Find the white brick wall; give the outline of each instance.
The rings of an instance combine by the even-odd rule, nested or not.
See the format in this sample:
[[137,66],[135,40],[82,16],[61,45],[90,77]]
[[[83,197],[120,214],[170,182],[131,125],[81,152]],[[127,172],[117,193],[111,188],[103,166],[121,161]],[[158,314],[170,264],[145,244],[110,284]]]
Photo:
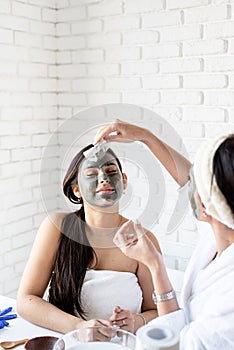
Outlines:
[[[192,158],[197,148],[204,139],[210,138],[220,133],[234,130],[234,1],[227,0],[144,0],[1,0],[0,11],[0,159],[0,189],[2,197],[0,223],[0,293],[15,296],[20,276],[34,236],[44,214],[40,196],[40,185],[38,177],[42,152],[56,126],[84,108],[107,103],[130,103],[143,106],[159,114],[167,120],[181,136]],[[178,230],[169,236],[159,236],[169,267],[184,269],[197,239],[195,228],[189,215]],[[63,143],[69,144],[71,135],[67,130],[67,134],[52,145],[56,148]],[[171,186],[171,202],[175,202],[176,194]],[[133,201],[138,206],[142,199],[136,196]],[[170,215],[172,208],[167,207],[166,216]],[[128,120],[135,120],[131,114]]]
[[44,42],[45,38],[49,36],[55,37],[55,2],[51,0],[47,1],[35,0],[26,1],[2,0],[0,6],[0,145],[1,149],[0,153],[1,165],[0,174],[1,210],[0,243],[0,294],[15,296],[21,274],[37,229],[36,216],[45,216],[40,197],[35,197],[35,190],[40,188],[39,169],[35,169],[34,162],[40,159],[50,133],[50,120],[57,120],[57,99],[53,110],[49,101],[43,97],[45,93],[57,92],[57,79],[49,77],[49,68],[56,63],[55,58],[55,51],[45,47]]

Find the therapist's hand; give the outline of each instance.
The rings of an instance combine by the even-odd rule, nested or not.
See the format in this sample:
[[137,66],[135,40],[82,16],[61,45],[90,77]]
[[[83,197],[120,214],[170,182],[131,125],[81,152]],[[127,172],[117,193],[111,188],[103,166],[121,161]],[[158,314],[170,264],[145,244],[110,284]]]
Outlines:
[[12,311],[12,307],[10,307],[1,311],[0,312],[0,329],[6,327],[4,326],[8,326],[10,324],[7,321],[11,319],[13,319],[17,317],[17,315],[15,314],[10,314],[8,313]]
[[153,264],[161,263],[162,259],[162,256],[153,242],[148,236],[146,232],[143,228],[140,223],[134,223],[133,221],[129,220],[121,226],[115,235],[113,241],[121,250],[125,255],[142,263],[149,267]]
[[115,123],[110,124],[99,129],[96,135],[94,140],[94,144],[98,143],[99,142],[103,139],[107,141],[129,142],[136,141],[144,141],[148,132],[150,132],[148,130],[132,124],[127,123],[123,121],[116,119]]

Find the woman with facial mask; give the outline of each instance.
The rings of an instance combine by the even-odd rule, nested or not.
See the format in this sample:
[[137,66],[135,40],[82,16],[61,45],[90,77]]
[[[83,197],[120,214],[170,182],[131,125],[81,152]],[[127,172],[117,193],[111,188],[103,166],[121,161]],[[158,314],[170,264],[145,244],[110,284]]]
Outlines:
[[152,152],[182,188],[179,190],[188,191],[191,204],[195,216],[198,220],[198,229],[201,229],[200,241],[195,250],[186,269],[180,304],[178,302],[172,285],[167,275],[162,256],[155,245],[144,232],[140,224],[136,226],[130,221],[124,223],[115,236],[114,241],[128,257],[137,258],[148,267],[151,272],[155,289],[152,297],[157,306],[159,317],[151,323],[170,326],[176,334],[180,334],[180,350],[207,350],[234,349],[234,290],[233,286],[234,276],[234,134],[222,137],[207,143],[198,150],[193,166],[184,157],[167,145],[146,129],[117,120],[116,122],[99,130],[95,143],[102,139],[115,141],[138,140],[147,145]]
[[[157,316],[157,309],[151,298],[153,287],[151,275],[147,267],[136,259],[129,258],[112,242],[117,229],[128,220],[119,214],[119,201],[127,184],[127,176],[122,171],[120,161],[111,149],[106,147],[89,145],[78,153],[72,161],[68,169],[63,182],[63,192],[70,201],[78,206],[78,210],[71,213],[58,213],[45,219],[39,229],[19,287],[17,302],[17,308],[22,317],[38,325],[64,333],[81,327],[96,326],[115,326],[134,333],[139,328]],[[49,284],[49,297],[47,301],[42,298]],[[153,234],[147,233],[159,250],[158,243]],[[107,340],[107,334],[99,334],[98,340]]]

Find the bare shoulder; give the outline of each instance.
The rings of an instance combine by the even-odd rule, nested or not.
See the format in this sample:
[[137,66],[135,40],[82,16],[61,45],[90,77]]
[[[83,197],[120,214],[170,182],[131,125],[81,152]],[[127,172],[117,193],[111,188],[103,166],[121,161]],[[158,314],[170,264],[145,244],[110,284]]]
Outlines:
[[60,237],[61,233],[61,229],[64,218],[70,213],[59,212],[55,212],[50,214],[45,217],[40,226],[38,231],[38,235],[41,236],[41,235],[44,236],[44,235],[49,236],[55,236]]
[[63,220],[69,213],[61,212],[55,212],[47,215],[43,221],[42,224],[49,225],[55,225],[57,227],[61,227]]

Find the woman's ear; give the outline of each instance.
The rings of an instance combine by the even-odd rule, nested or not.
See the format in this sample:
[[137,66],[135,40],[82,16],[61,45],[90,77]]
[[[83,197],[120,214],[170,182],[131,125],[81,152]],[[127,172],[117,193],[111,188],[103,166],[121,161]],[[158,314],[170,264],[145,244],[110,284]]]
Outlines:
[[125,190],[127,187],[127,176],[124,172],[122,175],[123,177],[123,186]]
[[212,217],[208,214],[206,212],[206,208],[201,199],[201,198],[197,191],[195,195],[195,197],[200,209],[200,215],[199,220],[203,221],[210,222],[210,220]]
[[81,194],[79,188],[79,186],[77,185],[72,185],[72,189],[74,194],[77,198],[81,198]]

